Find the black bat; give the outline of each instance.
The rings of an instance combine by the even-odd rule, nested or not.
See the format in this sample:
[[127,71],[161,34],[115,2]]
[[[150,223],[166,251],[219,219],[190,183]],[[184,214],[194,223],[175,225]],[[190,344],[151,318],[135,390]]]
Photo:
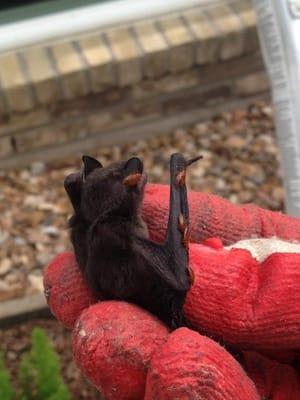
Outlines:
[[183,306],[187,292],[192,284],[188,266],[188,235],[189,215],[185,179],[186,167],[202,157],[186,161],[181,154],[172,154],[170,164],[171,183],[169,216],[166,239],[162,245],[149,240],[146,226],[141,217],[141,209],[147,176],[143,171],[143,162],[136,157],[103,167],[100,162],[90,156],[83,156],[83,172],[69,175],[65,180],[64,185],[74,209],[74,213],[69,222],[71,230],[71,239],[79,266],[88,284],[99,299],[117,299],[135,303],[156,315],[172,329],[184,325]]

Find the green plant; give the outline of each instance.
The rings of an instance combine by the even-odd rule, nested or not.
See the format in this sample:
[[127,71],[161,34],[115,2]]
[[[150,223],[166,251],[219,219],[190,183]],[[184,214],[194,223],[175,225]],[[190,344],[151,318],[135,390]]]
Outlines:
[[[0,365],[0,392],[6,390],[8,394],[4,397],[0,396],[0,400],[70,400],[70,394],[67,388],[64,384],[60,375],[60,366],[58,357],[51,345],[49,339],[41,328],[34,328],[31,339],[32,343],[30,352],[24,355],[21,360],[18,377],[18,396],[15,396],[15,393],[11,387],[8,374],[5,369],[3,361],[2,362],[2,370]],[[1,373],[7,378],[1,381]],[[6,386],[10,389],[5,390]]]
[[16,394],[13,388],[10,380],[10,376],[4,365],[4,357],[2,353],[0,353],[0,399],[3,400],[15,400],[16,396]]

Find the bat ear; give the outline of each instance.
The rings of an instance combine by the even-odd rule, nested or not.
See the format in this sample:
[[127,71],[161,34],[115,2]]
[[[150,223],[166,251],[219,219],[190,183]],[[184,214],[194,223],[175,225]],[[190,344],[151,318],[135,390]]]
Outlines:
[[142,176],[143,170],[143,165],[142,161],[138,158],[137,157],[133,157],[128,160],[125,164],[124,169],[124,175],[123,184],[129,188],[131,188],[136,187]]
[[75,211],[76,211],[80,208],[81,194],[82,183],[81,174],[79,173],[72,173],[65,178],[64,183],[64,187],[67,193]]
[[143,163],[140,159],[136,157],[132,157],[125,163],[124,170],[124,175],[126,176],[134,174],[142,174],[143,172]]
[[98,168],[102,168],[103,167],[101,163],[99,161],[92,157],[86,155],[82,155],[82,160],[84,164],[83,175],[83,179],[85,180],[88,175],[93,171]]

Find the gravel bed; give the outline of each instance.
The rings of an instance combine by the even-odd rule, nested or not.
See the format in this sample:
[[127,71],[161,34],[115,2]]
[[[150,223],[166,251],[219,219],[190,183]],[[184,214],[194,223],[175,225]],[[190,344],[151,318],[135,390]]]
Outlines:
[[[174,152],[181,151],[189,158],[203,153],[204,159],[189,169],[187,182],[190,189],[203,191],[220,195],[236,203],[245,203],[252,202],[269,209],[276,210],[283,210],[283,193],[279,163],[279,157],[274,132],[273,112],[269,103],[259,102],[246,108],[220,114],[209,120],[200,123],[188,129],[179,128],[167,136],[163,131],[160,136],[130,144],[97,149],[91,154],[98,157],[104,165],[109,162],[137,155],[144,159],[145,169],[149,174],[149,182],[169,183],[168,163],[170,155]],[[22,296],[42,289],[42,268],[57,254],[71,247],[68,239],[67,222],[71,209],[63,187],[63,181],[65,176],[80,167],[80,154],[60,162],[46,164],[42,162],[33,163],[29,168],[16,171],[0,172],[0,301]]]

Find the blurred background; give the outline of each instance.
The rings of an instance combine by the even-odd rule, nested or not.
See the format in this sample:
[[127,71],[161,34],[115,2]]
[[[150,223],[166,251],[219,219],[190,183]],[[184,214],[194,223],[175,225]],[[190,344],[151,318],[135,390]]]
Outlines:
[[64,377],[76,399],[96,399],[95,392],[79,375],[71,360],[69,333],[52,320],[36,319],[46,312],[42,283],[42,270],[56,254],[71,248],[68,238],[67,222],[71,209],[63,188],[64,176],[81,168],[81,156],[84,152],[97,157],[103,164],[137,155],[143,158],[150,182],[169,183],[168,165],[170,155],[178,150],[188,157],[203,154],[204,159],[188,171],[189,189],[218,194],[237,204],[252,202],[271,210],[283,210],[283,192],[278,151],[274,134],[273,110],[270,100],[270,87],[263,63],[257,33],[255,12],[249,0],[184,0],[162,1],[131,0],[91,1],[48,0],[3,2],[0,6],[0,323],[7,328],[0,331],[0,339],[7,364],[15,378],[20,355],[29,347],[29,335],[33,326],[42,326],[54,340],[57,351],[62,354]]

